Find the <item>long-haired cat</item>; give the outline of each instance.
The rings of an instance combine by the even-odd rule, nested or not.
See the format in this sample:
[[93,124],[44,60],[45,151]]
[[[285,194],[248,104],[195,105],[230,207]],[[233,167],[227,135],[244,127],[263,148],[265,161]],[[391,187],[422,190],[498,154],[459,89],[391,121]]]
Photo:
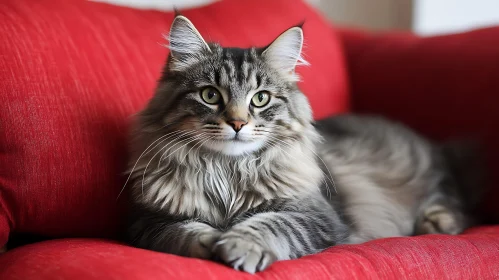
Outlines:
[[[154,96],[147,106],[139,115],[133,132],[129,182],[132,186],[132,204],[128,234],[129,241],[133,246],[184,256],[217,260],[237,269],[252,273],[263,270],[275,261],[291,259],[321,251],[335,244],[361,242],[375,238],[437,232],[446,233],[459,233],[467,226],[465,207],[443,152],[438,148],[402,126],[376,118],[343,116],[314,123],[307,98],[297,87],[296,65],[305,63],[301,56],[303,35],[301,27],[294,27],[284,32],[267,47],[243,49],[222,47],[214,43],[206,43],[189,19],[177,15],[172,25],[169,36],[170,55]],[[316,126],[324,133],[321,137]]]

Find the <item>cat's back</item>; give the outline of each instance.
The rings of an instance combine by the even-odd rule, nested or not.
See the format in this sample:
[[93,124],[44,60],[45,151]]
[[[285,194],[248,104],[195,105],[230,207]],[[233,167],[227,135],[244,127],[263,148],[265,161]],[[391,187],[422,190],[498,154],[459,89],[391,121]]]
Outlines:
[[318,121],[316,126],[321,133],[325,140],[320,146],[319,151],[323,154],[341,157],[342,163],[349,162],[358,164],[362,162],[378,166],[380,162],[384,163],[382,167],[386,169],[397,169],[401,167],[412,169],[415,167],[426,168],[431,164],[431,157],[434,151],[431,143],[403,125],[378,116],[346,115],[337,116]]
[[366,145],[376,145],[376,142],[385,141],[390,144],[397,145],[403,145],[407,143],[412,145],[417,144],[424,146],[428,146],[427,141],[401,123],[395,122],[379,116],[345,114],[327,118],[316,122],[316,127],[326,139],[333,139],[337,140],[348,139],[356,139]]
[[378,117],[350,115],[341,115],[317,122],[317,127],[325,139],[319,148],[320,154],[333,174],[338,192],[345,201],[347,206],[346,212],[352,219],[358,223],[357,228],[362,235],[358,241],[390,236],[407,235],[412,233],[416,212],[422,199],[437,185],[441,175],[439,171],[434,168],[437,155],[431,143],[401,124]]

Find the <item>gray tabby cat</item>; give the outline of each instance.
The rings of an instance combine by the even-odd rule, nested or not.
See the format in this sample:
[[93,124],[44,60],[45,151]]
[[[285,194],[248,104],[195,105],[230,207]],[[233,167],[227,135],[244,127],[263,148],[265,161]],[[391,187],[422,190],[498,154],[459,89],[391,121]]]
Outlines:
[[190,21],[182,16],[177,16],[172,25],[169,38],[171,52],[155,95],[138,117],[133,136],[129,178],[133,185],[128,237],[131,244],[138,247],[184,256],[218,260],[234,268],[252,273],[263,270],[275,261],[291,259],[321,251],[336,244],[361,242],[375,238],[437,232],[456,234],[462,231],[467,225],[463,202],[454,190],[443,155],[428,142],[402,127],[379,119],[345,116],[319,122],[327,141],[321,143],[322,138],[314,126],[311,109],[307,100],[295,84],[299,78],[294,71],[296,66],[305,62],[300,56],[303,40],[302,28],[293,26],[265,48],[222,48],[219,44],[206,43]]

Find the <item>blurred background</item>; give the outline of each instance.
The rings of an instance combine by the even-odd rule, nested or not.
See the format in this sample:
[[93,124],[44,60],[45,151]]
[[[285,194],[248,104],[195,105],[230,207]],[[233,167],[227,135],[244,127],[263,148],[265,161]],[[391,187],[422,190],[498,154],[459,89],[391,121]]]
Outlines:
[[[316,7],[330,20],[340,25],[345,25],[377,31],[391,30],[395,29],[402,30],[411,30],[421,35],[431,35],[456,32],[499,24],[499,0],[305,0]],[[94,0],[97,1],[148,9],[171,10],[174,6],[180,9],[208,4],[217,0]]]

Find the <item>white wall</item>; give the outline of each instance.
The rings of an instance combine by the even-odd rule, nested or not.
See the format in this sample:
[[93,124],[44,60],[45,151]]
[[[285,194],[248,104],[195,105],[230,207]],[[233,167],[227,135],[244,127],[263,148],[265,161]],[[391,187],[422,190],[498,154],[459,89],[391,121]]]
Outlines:
[[499,0],[415,0],[414,29],[418,34],[427,35],[464,31],[470,29],[499,24]]
[[166,11],[170,11],[174,8],[180,9],[200,6],[208,4],[217,0],[89,0],[91,1],[100,2],[104,2],[117,5],[132,7],[142,9],[152,9]]
[[[372,30],[380,30],[399,29],[410,30],[412,25],[412,5],[413,0],[307,0],[315,5],[324,14],[337,25],[341,25],[359,27]],[[437,2],[442,0],[433,0]]]
[[[328,18],[336,24],[352,26],[375,30],[398,29],[410,29],[412,21],[412,0],[305,0],[317,8]],[[91,0],[89,1],[106,2],[112,4],[132,7],[146,9],[154,9],[166,11],[171,11],[175,7],[180,9],[205,5],[218,0]]]
[[[174,8],[179,8],[177,9],[196,7],[206,5],[219,0],[88,0],[90,1],[101,2],[105,2],[111,4],[136,8],[143,9],[150,9],[166,11],[170,11]],[[327,2],[331,0],[305,0],[313,5],[317,6],[321,2]]]
[[[306,0],[318,9],[337,25],[353,26],[373,30],[381,30],[400,29],[413,30],[419,34],[426,35],[464,31],[469,29],[492,25],[499,25],[499,0]],[[148,9],[171,10],[175,7],[180,9],[208,4],[218,0],[91,0]]]

